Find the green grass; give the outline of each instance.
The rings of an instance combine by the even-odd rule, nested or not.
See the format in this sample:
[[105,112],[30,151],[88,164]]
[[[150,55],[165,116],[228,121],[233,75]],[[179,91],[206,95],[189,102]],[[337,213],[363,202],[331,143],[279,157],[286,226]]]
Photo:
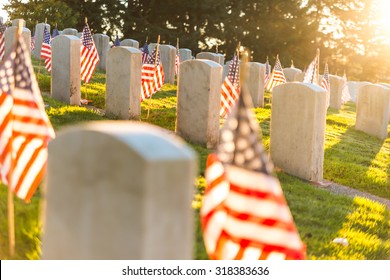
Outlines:
[[[351,198],[332,194],[325,190],[316,188],[311,184],[279,171],[278,176],[301,237],[307,246],[308,259],[390,259],[390,213],[383,205],[361,198]],[[327,179],[390,199],[389,167],[390,169],[390,140],[383,141],[354,130],[355,106],[349,103],[339,111],[333,110],[328,111],[326,132],[324,174]],[[15,199],[16,252],[15,259],[38,259],[40,254],[40,192],[39,188],[29,205]],[[176,113],[176,85],[165,85],[162,90],[151,99],[141,104],[141,120],[173,131],[175,127]],[[98,111],[75,106],[69,106],[45,96],[44,101],[49,105],[46,109],[54,127],[58,131],[67,126],[93,120],[102,120],[107,119]],[[194,259],[207,259],[199,219],[199,212],[206,183],[204,178],[205,162],[210,150],[198,145],[190,144],[198,154],[199,170],[193,204],[196,225],[194,251]],[[83,98],[87,89],[88,97],[97,108],[104,109],[105,97],[105,74],[99,71],[93,78],[91,84],[82,86]],[[6,200],[7,190],[5,186],[0,186],[0,194],[3,198],[0,202],[0,229],[3,234],[0,237],[0,259],[9,259],[8,250],[7,214]],[[261,128],[264,145],[268,151],[271,108],[269,104],[263,108],[254,109]],[[50,78],[42,66],[39,82],[42,91],[48,93],[50,89]],[[346,247],[331,242],[338,237],[346,238],[350,244]],[[33,64],[38,65],[37,59]]]

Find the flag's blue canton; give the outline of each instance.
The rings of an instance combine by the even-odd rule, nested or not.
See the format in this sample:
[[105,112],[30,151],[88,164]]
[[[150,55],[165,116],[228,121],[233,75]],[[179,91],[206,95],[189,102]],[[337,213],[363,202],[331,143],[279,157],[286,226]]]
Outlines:
[[0,24],[0,34],[3,34],[5,32],[6,28],[6,27],[1,21]]
[[120,43],[118,35],[117,34],[114,42],[114,46],[118,47],[119,45],[120,47]]
[[60,35],[58,30],[56,27],[53,31],[52,35],[52,39],[53,38],[57,36]]
[[160,52],[158,52],[157,59],[156,58],[156,49],[158,48],[155,48],[152,53],[153,54],[149,55],[146,63],[149,64],[154,65],[156,60],[156,65],[159,65],[160,63]]
[[91,50],[93,46],[93,42],[92,35],[89,28],[88,29],[88,25],[85,25],[83,32],[82,40],[82,44],[87,48],[90,50]]
[[51,41],[50,34],[47,29],[45,25],[44,30],[44,35],[43,42],[47,44],[50,44],[50,39]]
[[232,84],[235,86],[238,84],[239,72],[239,70],[238,65],[239,67],[238,57],[236,56],[234,56],[232,60],[232,61],[229,66],[228,77]]

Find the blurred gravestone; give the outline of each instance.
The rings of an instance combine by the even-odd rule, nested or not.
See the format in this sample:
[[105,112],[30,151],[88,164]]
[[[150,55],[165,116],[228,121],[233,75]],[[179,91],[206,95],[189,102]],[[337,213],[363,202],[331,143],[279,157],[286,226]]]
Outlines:
[[194,214],[191,205],[193,197],[197,162],[195,154],[185,143],[165,130],[157,127],[136,122],[124,121],[109,121],[105,122],[94,122],[70,128],[58,135],[49,145],[49,149],[47,183],[43,190],[44,196],[43,216],[42,259],[105,260],[153,259],[157,260],[172,259],[193,259],[193,220]]

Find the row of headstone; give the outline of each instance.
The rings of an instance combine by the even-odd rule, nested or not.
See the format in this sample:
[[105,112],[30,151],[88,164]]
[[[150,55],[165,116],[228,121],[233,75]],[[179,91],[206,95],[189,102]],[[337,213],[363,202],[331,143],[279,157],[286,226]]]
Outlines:
[[46,27],[50,35],[50,26],[49,24],[41,23],[37,23],[35,27],[35,34],[34,32],[35,40],[35,47],[33,51],[32,50],[32,55],[37,58],[40,58],[41,54],[41,49],[43,40],[44,32],[44,28]]
[[[6,29],[5,34],[4,49],[5,47],[5,57],[6,57],[10,54],[14,47],[18,27],[14,25]],[[27,28],[24,27],[22,30],[22,36],[29,52],[31,51],[29,46],[31,45],[31,31]]]
[[223,66],[224,64],[225,59],[223,54],[208,52],[201,52],[196,55],[196,59],[207,59],[215,62],[218,63]]
[[388,133],[387,128],[390,121],[390,88],[384,85],[376,84],[368,84],[361,87],[358,94],[357,98],[356,119],[356,129],[364,132],[370,135],[375,136],[383,140],[387,138]]
[[93,40],[95,44],[99,57],[99,63],[97,64],[97,68],[101,70],[106,70],[106,62],[107,52],[110,48],[110,38],[109,36],[104,34],[97,33],[93,35]]
[[[143,124],[127,122],[99,122],[71,128],[61,133],[49,144],[49,153],[47,183],[43,188],[44,198],[43,216],[42,259],[192,259],[193,238],[193,213],[191,207],[194,179],[196,175],[196,158],[193,152],[178,139],[158,128]],[[274,92],[275,108],[271,120],[271,158],[280,165],[276,151],[278,145],[284,148],[283,152],[297,160],[283,167],[290,172],[311,180],[320,180],[322,176],[323,146],[326,116],[324,90],[314,85],[290,83],[278,87]],[[191,73],[185,70],[199,64],[197,76],[204,81],[205,89],[198,92],[203,101],[209,100],[197,119],[204,119],[212,104],[219,105],[218,100],[220,84],[214,80],[222,75],[222,66],[209,60],[197,60],[183,63],[183,73]],[[131,48],[112,50],[118,55],[129,55]],[[191,86],[191,75],[185,74],[182,86]],[[180,95],[188,99],[179,103],[188,108],[192,103],[189,95]],[[140,60],[138,49],[131,53]],[[302,125],[307,119],[307,115],[311,121],[308,126]],[[215,89],[213,95],[207,86]],[[218,110],[213,109],[215,114],[218,120]],[[291,127],[291,115],[295,117]],[[290,106],[285,106],[288,99]],[[285,132],[277,135],[276,131]],[[98,161],[103,156],[104,162]],[[203,91],[209,92],[212,98]]]

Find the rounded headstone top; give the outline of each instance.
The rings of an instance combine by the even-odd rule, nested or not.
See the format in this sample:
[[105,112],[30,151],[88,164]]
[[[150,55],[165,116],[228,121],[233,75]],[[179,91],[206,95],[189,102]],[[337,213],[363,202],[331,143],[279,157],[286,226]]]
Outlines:
[[114,48],[110,48],[108,51],[110,53],[124,53],[128,52],[135,53],[142,53],[138,48],[124,45],[125,46],[119,46]]
[[366,83],[368,84],[364,84],[360,87],[360,91],[362,92],[366,91],[379,92],[377,91],[385,92],[389,92],[390,94],[390,90],[389,86],[387,86],[383,84],[378,84]]
[[326,93],[325,89],[321,87],[318,85],[310,83],[294,82],[288,82],[277,86],[273,89],[273,93],[282,91],[284,95],[289,93],[285,91],[301,91],[306,90],[312,92],[321,92]]
[[207,59],[195,59],[193,60],[187,60],[181,63],[180,66],[181,67],[185,67],[188,65],[206,65],[210,67],[211,68],[222,68],[222,66],[218,63],[214,61]]
[[64,137],[72,137],[72,139],[78,135],[82,139],[88,134],[90,136],[92,132],[93,138],[101,136],[113,139],[107,142],[111,144],[113,142],[118,141],[125,145],[134,148],[132,149],[142,157],[150,161],[156,161],[163,159],[171,158],[173,160],[183,158],[195,158],[196,156],[192,149],[180,138],[169,132],[168,131],[156,126],[132,121],[99,121],[75,126],[65,129],[57,135],[57,141]]

